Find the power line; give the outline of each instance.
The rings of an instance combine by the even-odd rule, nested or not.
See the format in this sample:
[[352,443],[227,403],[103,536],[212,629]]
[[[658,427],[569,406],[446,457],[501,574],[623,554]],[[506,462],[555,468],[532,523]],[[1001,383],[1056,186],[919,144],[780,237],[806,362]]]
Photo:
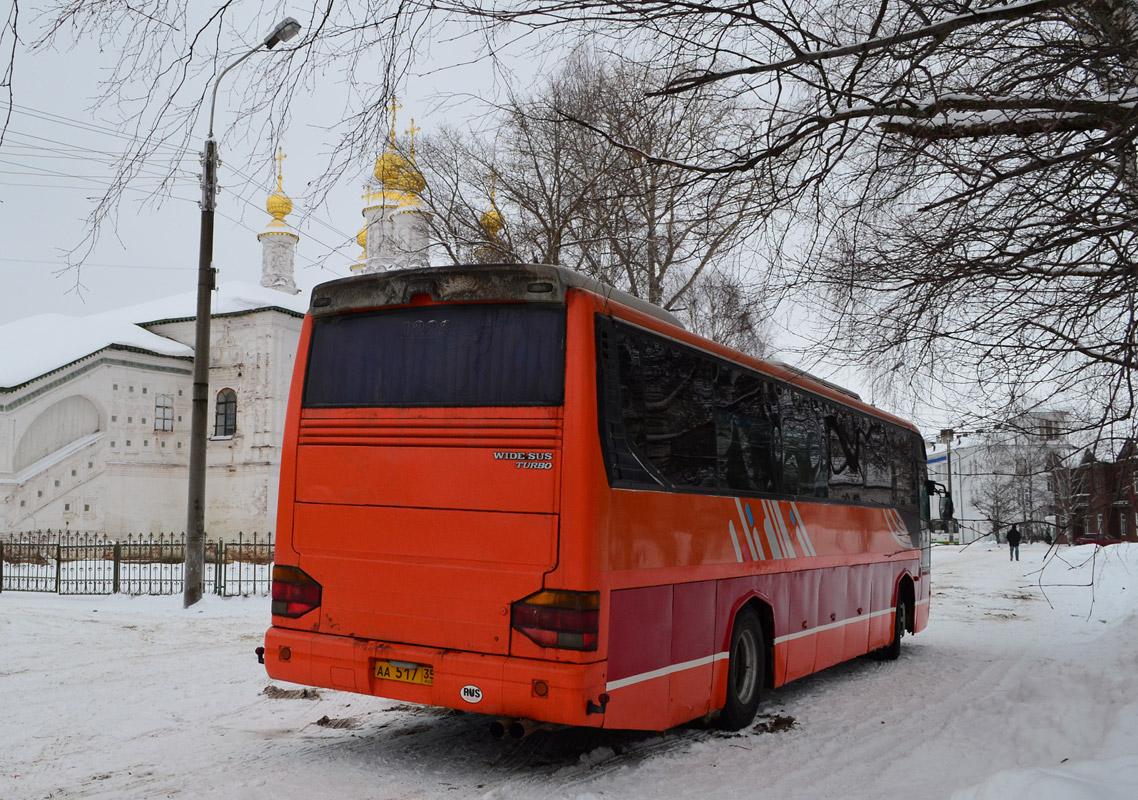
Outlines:
[[[84,262],[83,267],[114,268],[168,271],[196,270],[193,266],[180,267],[174,266],[123,264],[106,263]],[[56,261],[40,259],[12,258],[0,257],[0,261],[4,262],[34,264],[44,264],[62,267],[69,266]]]
[[[121,154],[24,132],[10,127],[9,134],[24,139],[55,145],[55,148],[24,144],[15,145],[24,149],[50,153],[51,157],[85,160],[110,166],[121,162]],[[66,117],[19,104],[12,104],[12,108],[30,118],[89,133],[95,133],[134,143],[142,141],[137,137],[126,135],[113,129],[91,123],[80,123]],[[305,236],[322,248],[337,254],[341,247],[351,244],[356,238],[313,214],[307,220],[333,233],[340,242],[331,246],[308,231]],[[260,204],[247,196],[243,189],[259,188],[264,191],[271,191],[262,182],[238,168],[230,167],[231,173],[246,180],[238,187],[225,187],[240,201],[260,209]],[[38,172],[0,171],[0,174],[21,175],[39,175],[49,178],[66,178],[96,182],[103,180],[112,183],[117,179],[111,175],[105,178],[68,174],[42,167],[34,167]],[[193,176],[196,184],[198,175],[173,167],[169,170],[140,169],[137,176],[129,178],[132,183],[144,179],[162,181],[172,178]],[[0,185],[21,188],[68,189],[81,190],[92,188],[71,185],[51,186],[0,181]],[[157,153],[164,150],[171,155],[177,155],[179,160],[190,158],[190,154],[179,148],[159,142],[153,142],[153,151]],[[226,215],[221,216],[243,229],[258,233],[243,222]],[[120,186],[123,191],[148,192],[135,186]],[[315,265],[323,263],[302,255],[303,259]],[[186,200],[172,195],[166,195],[169,199]],[[32,158],[48,156],[38,155]]]
[[[123,133],[117,129],[86,122],[79,122],[71,118],[16,103],[11,103],[10,107],[31,118],[49,122],[65,127],[73,128],[88,133],[95,133],[134,143],[141,143],[146,141],[139,137]],[[183,149],[159,140],[151,142],[155,151],[165,149],[172,153],[184,154]]]
[[[335,249],[346,244],[350,244],[355,239],[355,235],[347,234],[319,217],[312,216],[307,218],[329,230],[341,239],[341,244],[333,248],[325,243],[313,238],[318,244],[329,249]],[[262,182],[250,175],[235,167],[229,167],[230,171],[239,176],[245,178],[247,182],[254,183],[263,189],[268,189]],[[59,124],[70,125],[73,127],[80,127],[71,124],[70,120],[43,112],[37,112],[42,114],[46,117],[55,117],[55,120],[49,121],[59,121]],[[116,135],[107,129],[101,127],[95,128],[93,129],[112,135]],[[15,107],[33,111],[27,107],[17,105]],[[245,202],[252,203],[252,201],[239,195]],[[109,153],[105,153],[101,151],[92,151],[107,155],[114,155]],[[124,137],[119,138],[127,138],[131,141],[136,141],[132,138]],[[183,151],[176,151],[180,153]]]

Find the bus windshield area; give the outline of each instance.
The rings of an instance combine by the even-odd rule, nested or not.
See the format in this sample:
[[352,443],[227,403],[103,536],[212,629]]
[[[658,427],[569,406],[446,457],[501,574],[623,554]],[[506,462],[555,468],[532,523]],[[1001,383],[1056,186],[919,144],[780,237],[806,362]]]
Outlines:
[[557,406],[563,404],[566,312],[564,306],[512,303],[419,306],[342,314],[313,321],[303,400],[305,408]]

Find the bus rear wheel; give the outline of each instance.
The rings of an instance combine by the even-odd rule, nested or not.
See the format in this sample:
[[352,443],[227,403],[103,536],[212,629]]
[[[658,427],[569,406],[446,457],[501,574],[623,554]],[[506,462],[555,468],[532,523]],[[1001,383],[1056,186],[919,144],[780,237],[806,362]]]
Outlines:
[[757,614],[750,608],[743,608],[736,617],[730,641],[726,701],[716,722],[721,729],[735,731],[746,727],[752,723],[757,713],[765,674],[765,649],[762,627]]

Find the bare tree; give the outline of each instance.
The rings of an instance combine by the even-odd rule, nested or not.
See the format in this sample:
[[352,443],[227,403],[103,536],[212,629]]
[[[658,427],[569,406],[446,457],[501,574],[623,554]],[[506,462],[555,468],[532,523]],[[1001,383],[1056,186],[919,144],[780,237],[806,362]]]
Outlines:
[[708,174],[760,170],[777,158],[794,156],[797,168],[779,187],[807,212],[812,246],[789,264],[788,280],[822,300],[829,323],[830,354],[908,381],[921,369],[931,385],[978,386],[987,409],[1000,417],[1024,398],[1067,394],[1096,426],[1135,418],[1133,372],[1138,345],[1135,156],[1138,127],[1138,10],[1127,0],[988,0],[702,4],[542,2],[488,6],[453,0],[453,7],[500,24],[508,22],[541,29],[570,23],[586,34],[636,33],[652,59],[674,65],[672,77],[658,88],[664,95],[713,90],[749,108],[757,124],[712,157],[686,160],[683,166]]
[[757,352],[765,349],[762,293],[753,278],[747,287],[740,276],[741,264],[759,260],[751,242],[770,216],[769,189],[751,175],[700,176],[613,144],[569,121],[582,120],[644,150],[678,160],[716,148],[723,127],[731,125],[737,111],[732,103],[695,93],[678,99],[646,96],[645,89],[659,79],[650,68],[580,50],[529,97],[512,99],[489,122],[493,137],[447,131],[425,143],[420,151],[436,233],[454,259],[491,256],[496,260],[549,263],[572,267],[686,316],[692,328],[715,339]]

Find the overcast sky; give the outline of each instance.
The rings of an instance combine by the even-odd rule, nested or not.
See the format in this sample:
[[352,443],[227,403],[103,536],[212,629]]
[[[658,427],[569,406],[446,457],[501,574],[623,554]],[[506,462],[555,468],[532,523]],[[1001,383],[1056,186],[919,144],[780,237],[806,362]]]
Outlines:
[[[87,44],[70,51],[18,55],[12,120],[0,151],[0,212],[4,245],[0,252],[0,324],[31,315],[52,312],[83,315],[196,287],[200,223],[199,154],[206,134],[205,123],[191,134],[191,150],[163,147],[164,161],[151,162],[127,191],[114,225],[102,232],[92,252],[83,250],[88,217],[113,174],[113,158],[131,145],[130,137],[117,130],[114,120],[121,111],[113,106],[93,107],[99,93],[98,81],[117,54]],[[312,91],[293,94],[293,119],[282,135],[284,188],[295,204],[288,220],[302,236],[297,249],[297,281],[304,287],[347,274],[360,250],[355,238],[362,225],[362,187],[370,175],[369,164],[341,175],[337,188],[318,206],[307,197],[309,183],[320,176],[336,139],[327,129],[342,116],[349,89],[332,75]],[[261,250],[257,237],[271,219],[264,206],[276,183],[276,164],[270,159],[250,156],[258,147],[263,153],[271,143],[251,141],[244,131],[231,127],[239,114],[229,105],[251,69],[280,53],[265,50],[226,76],[218,96],[217,130],[222,161],[215,233],[214,263],[222,280],[259,281]],[[482,94],[495,83],[488,64],[466,64],[441,74],[422,66],[402,89],[396,129],[401,137],[413,118],[424,134],[444,121],[458,124],[478,111],[473,102],[461,105],[443,96]],[[154,194],[170,163],[179,165],[169,197]],[[256,42],[276,19],[256,22],[245,38]],[[68,268],[82,254],[81,268]]]

